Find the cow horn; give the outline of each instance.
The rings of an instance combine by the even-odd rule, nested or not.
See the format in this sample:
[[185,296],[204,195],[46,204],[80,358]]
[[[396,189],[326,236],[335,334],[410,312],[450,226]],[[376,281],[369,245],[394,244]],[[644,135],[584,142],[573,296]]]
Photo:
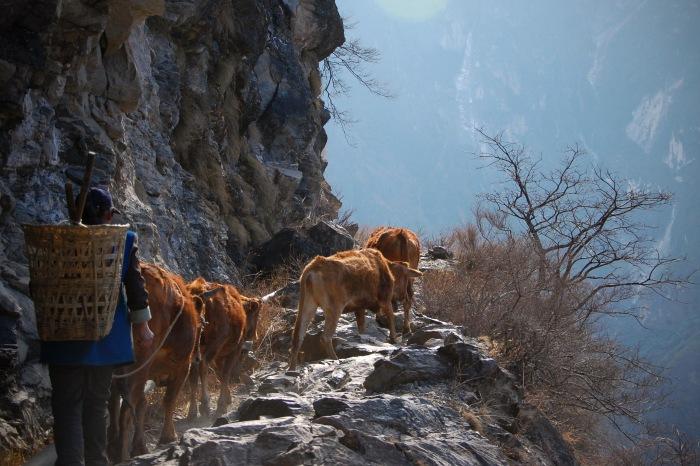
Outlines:
[[220,286],[216,288],[211,290],[206,291],[200,294],[199,297],[204,300],[212,297],[215,295],[219,292],[224,290],[224,286]]

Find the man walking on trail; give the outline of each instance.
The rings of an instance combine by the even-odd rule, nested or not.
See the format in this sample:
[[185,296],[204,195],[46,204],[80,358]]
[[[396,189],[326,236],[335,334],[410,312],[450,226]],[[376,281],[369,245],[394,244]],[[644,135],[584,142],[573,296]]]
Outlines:
[[[48,364],[52,388],[52,408],[54,420],[54,439],[57,455],[57,466],[79,465],[100,466],[109,464],[106,450],[108,407],[113,369],[117,366],[134,362],[134,344],[141,349],[148,349],[153,341],[153,334],[148,325],[151,316],[148,304],[148,297],[137,254],[136,233],[129,231],[126,238],[122,276],[123,286],[110,334],[98,341],[75,341],[41,342],[41,360]],[[87,196],[82,222],[87,225],[109,224],[116,210],[113,206],[112,199],[108,191],[100,188],[90,188]]]

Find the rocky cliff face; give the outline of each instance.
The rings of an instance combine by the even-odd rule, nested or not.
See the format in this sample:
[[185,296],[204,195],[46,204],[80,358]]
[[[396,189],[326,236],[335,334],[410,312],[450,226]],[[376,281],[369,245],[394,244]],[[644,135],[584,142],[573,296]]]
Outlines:
[[319,97],[321,90],[318,63],[344,40],[342,23],[333,0],[4,0],[0,24],[0,274],[0,336],[3,391],[11,394],[0,402],[0,448],[24,449],[42,434],[43,421],[32,407],[46,402],[47,376],[39,363],[23,241],[21,223],[56,223],[67,218],[63,192],[65,179],[80,180],[83,161],[79,140],[98,153],[93,183],[109,186],[124,217],[118,220],[130,223],[139,232],[141,256],[164,263],[187,277],[200,274],[213,279],[237,283],[238,269],[250,248],[269,238],[272,233],[310,217],[334,216],[340,206],[323,177],[326,135],[322,127],[330,117]]

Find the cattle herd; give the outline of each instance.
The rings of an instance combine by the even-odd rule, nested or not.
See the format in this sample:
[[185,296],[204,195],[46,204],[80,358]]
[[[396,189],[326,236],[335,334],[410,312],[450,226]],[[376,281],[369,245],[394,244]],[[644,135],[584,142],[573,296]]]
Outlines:
[[[213,369],[220,384],[216,413],[223,414],[231,401],[229,383],[237,378],[242,356],[256,337],[258,317],[263,303],[261,299],[243,296],[233,285],[208,282],[201,277],[188,284],[179,276],[153,264],[143,264],[142,269],[153,317],[149,324],[155,336],[153,346],[147,350],[136,349],[136,363],[119,370],[112,387],[109,430],[110,454],[117,461],[147,452],[144,429],[147,404],[144,390],[148,379],[166,388],[163,404],[163,422],[160,443],[167,443],[177,440],[173,417],[178,396],[186,381],[190,383],[189,418],[211,414],[207,379],[209,368]],[[410,332],[410,312],[413,296],[413,280],[421,274],[417,269],[420,252],[420,244],[416,235],[408,229],[383,227],[373,230],[363,249],[343,251],[328,257],[318,256],[308,263],[301,274],[299,307],[293,331],[288,369],[294,370],[298,364],[299,352],[307,329],[318,307],[322,308],[325,317],[321,343],[329,358],[337,358],[331,341],[342,312],[355,312],[359,333],[364,331],[365,309],[383,313],[389,323],[390,341],[395,343],[394,312],[399,302],[403,305],[404,316],[403,333]],[[200,393],[198,410],[197,396],[198,389]]]

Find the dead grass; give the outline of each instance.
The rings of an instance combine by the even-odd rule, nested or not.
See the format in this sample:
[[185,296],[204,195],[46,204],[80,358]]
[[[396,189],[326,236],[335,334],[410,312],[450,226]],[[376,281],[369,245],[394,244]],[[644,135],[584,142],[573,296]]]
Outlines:
[[484,237],[474,226],[458,229],[440,240],[455,253],[456,264],[452,269],[426,271],[422,278],[422,292],[420,297],[427,315],[463,325],[468,335],[481,338],[494,358],[516,375],[529,403],[537,408],[564,433],[577,455],[599,451],[607,433],[605,418],[635,416],[649,405],[650,394],[658,379],[651,376],[644,361],[634,352],[596,331],[595,322],[587,322],[585,312],[597,312],[601,309],[582,309],[575,306],[589,289],[586,283],[563,286],[554,279],[542,281],[539,270],[542,266],[527,239],[495,239]]
[[485,430],[480,418],[473,412],[463,406],[457,409],[460,414],[470,426],[472,430],[476,431],[483,435],[485,434]]
[[356,243],[362,248],[367,241],[371,233],[376,227],[367,225],[360,225],[357,231],[354,236]]
[[254,346],[256,358],[263,364],[276,360],[280,360],[280,354],[274,350],[274,343],[280,335],[291,331],[288,324],[283,318],[283,309],[278,307],[266,304],[261,311],[258,339]]
[[[258,323],[257,339],[254,344],[254,353],[259,362],[263,364],[280,359],[281,355],[274,350],[274,343],[281,334],[292,331],[283,317],[284,309],[272,303],[264,303],[260,311]],[[262,297],[285,286],[298,279],[305,263],[299,260],[292,260],[283,267],[279,268],[272,274],[265,276],[254,276],[244,285],[242,290],[244,295]]]
[[8,451],[0,452],[0,465],[7,466],[21,466],[27,461],[28,457],[26,453],[21,451],[15,450],[10,450]]

